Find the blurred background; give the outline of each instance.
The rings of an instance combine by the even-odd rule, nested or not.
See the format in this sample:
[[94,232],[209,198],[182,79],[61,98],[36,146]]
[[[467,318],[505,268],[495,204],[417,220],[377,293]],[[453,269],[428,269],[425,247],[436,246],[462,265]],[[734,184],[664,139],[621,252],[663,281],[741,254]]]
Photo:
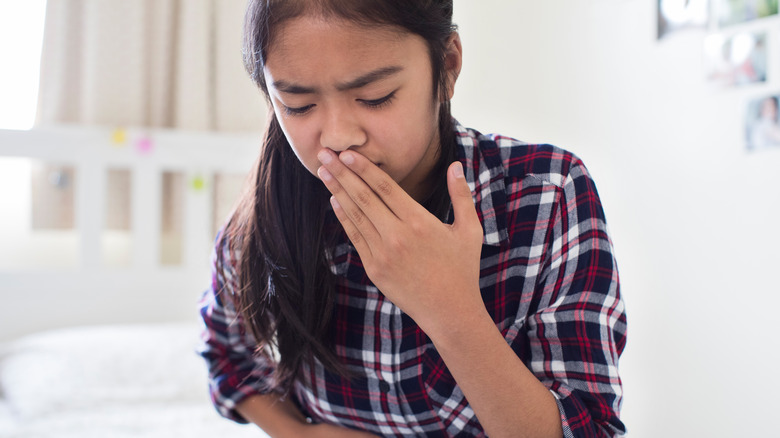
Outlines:
[[[615,247],[628,314],[628,344],[620,363],[625,392],[622,416],[632,438],[771,436],[780,383],[773,372],[779,362],[777,307],[780,234],[774,231],[780,212],[778,181],[777,96],[780,92],[780,24],[776,1],[751,0],[559,0],[551,1],[455,0],[455,16],[464,46],[464,64],[453,102],[453,115],[467,127],[565,147],[582,158],[597,182]],[[125,340],[123,360],[140,369],[168,357],[148,348],[154,339],[186,343],[197,319],[196,300],[209,281],[208,260],[213,235],[229,212],[257,152],[267,112],[262,97],[243,71],[240,48],[244,0],[141,1],[57,0],[0,0],[0,45],[5,67],[0,75],[0,296],[0,341],[7,344],[0,369],[9,420],[0,423],[18,436],[63,436],[63,417],[35,425],[29,418],[40,417],[40,394],[18,384],[28,378],[31,364],[53,363],[51,353],[40,357],[41,345],[93,345],[81,353],[88,356]],[[117,419],[107,427],[118,427],[131,436],[157,436],[152,432],[129,432],[129,420]],[[181,433],[182,424],[154,423],[150,429]],[[78,331],[75,327],[102,327],[103,336]],[[83,376],[82,387],[111,388]],[[187,401],[203,404],[204,383],[203,388]],[[182,338],[162,329],[180,327]],[[58,408],[73,405],[64,395]],[[85,402],[79,412],[97,409]],[[200,431],[215,427],[203,420]],[[204,407],[198,418],[213,415]]]

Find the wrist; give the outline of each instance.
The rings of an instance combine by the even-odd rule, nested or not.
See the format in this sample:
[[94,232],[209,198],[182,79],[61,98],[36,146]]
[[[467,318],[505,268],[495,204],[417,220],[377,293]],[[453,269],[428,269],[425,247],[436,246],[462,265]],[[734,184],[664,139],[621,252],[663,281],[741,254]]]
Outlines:
[[479,343],[484,340],[489,336],[494,336],[500,333],[492,318],[487,311],[482,303],[476,308],[472,307],[458,314],[453,315],[428,329],[429,331],[424,330],[436,347],[438,351],[446,351],[461,348],[470,343],[474,342]]

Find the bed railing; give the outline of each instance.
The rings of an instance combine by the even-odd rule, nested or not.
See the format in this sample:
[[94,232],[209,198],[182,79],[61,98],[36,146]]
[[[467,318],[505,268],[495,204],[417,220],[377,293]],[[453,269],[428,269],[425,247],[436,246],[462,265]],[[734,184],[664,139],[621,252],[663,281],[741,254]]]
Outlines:
[[[208,260],[215,231],[238,195],[237,181],[244,179],[259,152],[260,134],[234,135],[156,130],[58,127],[25,131],[0,130],[0,300],[0,340],[43,329],[93,323],[176,321],[194,319],[197,295],[209,282]],[[118,171],[125,186],[111,185],[113,171]],[[233,181],[231,190],[224,188],[227,180]],[[117,208],[118,198],[126,200]]]

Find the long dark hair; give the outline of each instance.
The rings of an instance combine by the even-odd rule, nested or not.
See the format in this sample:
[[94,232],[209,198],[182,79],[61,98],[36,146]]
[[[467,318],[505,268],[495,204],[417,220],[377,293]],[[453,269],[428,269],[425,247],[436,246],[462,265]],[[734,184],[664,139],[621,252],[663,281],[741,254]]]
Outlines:
[[[334,275],[330,268],[330,251],[335,243],[333,230],[326,229],[326,223],[336,223],[328,206],[329,193],[322,183],[300,163],[283,133],[275,114],[271,111],[261,153],[246,190],[222,235],[219,247],[229,246],[237,256],[236,267],[240,287],[232,299],[258,344],[257,354],[271,355],[273,347],[278,353],[278,364],[268,388],[288,392],[299,378],[303,362],[313,364],[316,357],[326,368],[343,375],[348,374],[333,350],[331,323],[336,291]],[[438,162],[433,171],[437,178],[430,197],[423,205],[444,221],[450,206],[445,174],[447,167],[456,157],[453,126],[448,99],[444,98],[448,81],[445,68],[445,54],[449,39],[456,28],[452,22],[452,0],[249,0],[244,28],[244,63],[249,75],[269,98],[263,72],[269,46],[273,41],[273,32],[281,22],[305,14],[314,14],[343,19],[366,26],[396,26],[423,37],[428,45],[433,74],[433,99],[440,103],[439,118],[439,136],[441,144]],[[222,274],[228,262],[219,250],[217,267]]]

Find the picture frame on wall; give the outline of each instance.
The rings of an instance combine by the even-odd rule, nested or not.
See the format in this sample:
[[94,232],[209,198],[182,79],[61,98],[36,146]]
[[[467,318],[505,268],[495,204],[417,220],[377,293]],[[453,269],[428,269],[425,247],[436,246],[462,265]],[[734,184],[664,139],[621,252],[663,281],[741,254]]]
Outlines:
[[733,87],[756,83],[766,82],[768,61],[767,56],[767,32],[743,32],[728,36],[721,34],[712,34],[705,39],[704,48],[704,63],[706,79],[713,85],[723,87]]
[[662,38],[670,33],[686,29],[705,29],[709,21],[710,4],[709,0],[658,0],[657,15],[658,40]]
[[722,27],[745,22],[778,14],[778,0],[715,0],[715,11],[718,25]]
[[746,149],[749,151],[754,151],[766,149],[776,149],[780,150],[780,120],[778,116],[780,115],[780,95],[776,94],[761,97],[750,101],[747,106],[745,121],[745,129]]

